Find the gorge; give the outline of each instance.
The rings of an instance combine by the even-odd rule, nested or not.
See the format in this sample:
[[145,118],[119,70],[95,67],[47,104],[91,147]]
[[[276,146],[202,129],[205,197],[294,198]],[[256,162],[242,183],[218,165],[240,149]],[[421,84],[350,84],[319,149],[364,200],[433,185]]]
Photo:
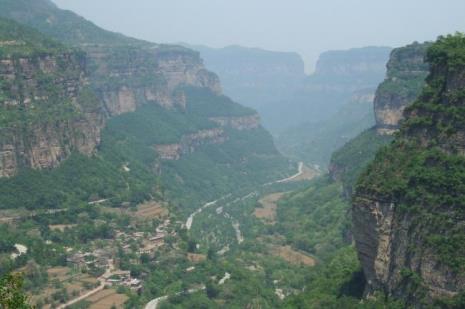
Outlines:
[[435,42],[415,43],[395,48],[375,46],[321,52],[314,74],[306,75],[300,54],[237,46],[214,48],[199,45],[155,43],[108,31],[73,12],[60,8],[49,0],[0,0],[0,308],[455,308],[465,308],[464,235],[465,133],[464,107],[465,68],[465,35],[458,33],[439,37]]

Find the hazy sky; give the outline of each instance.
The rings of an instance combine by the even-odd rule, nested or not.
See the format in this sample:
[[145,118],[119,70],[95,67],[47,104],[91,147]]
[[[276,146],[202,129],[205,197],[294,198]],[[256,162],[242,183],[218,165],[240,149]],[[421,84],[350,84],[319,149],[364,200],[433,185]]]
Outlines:
[[105,28],[139,38],[161,43],[183,42],[220,47],[234,44],[283,51],[295,51],[301,54],[307,63],[308,68],[312,68],[320,53],[327,50],[376,45],[397,47],[415,41],[434,40],[438,35],[458,31],[465,31],[465,0],[54,0],[61,8],[70,9]]

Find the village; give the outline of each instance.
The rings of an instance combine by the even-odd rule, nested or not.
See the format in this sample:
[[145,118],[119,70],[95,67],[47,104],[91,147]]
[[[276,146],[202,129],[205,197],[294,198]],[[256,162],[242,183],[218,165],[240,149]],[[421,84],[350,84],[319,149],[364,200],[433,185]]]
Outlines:
[[164,245],[164,240],[167,235],[176,236],[175,232],[167,233],[166,228],[172,223],[167,219],[157,227],[155,233],[140,232],[128,233],[123,231],[117,230],[115,239],[106,247],[96,249],[90,252],[86,252],[78,251],[68,257],[67,261],[71,267],[80,271],[86,271],[90,269],[105,269],[105,273],[101,277],[104,281],[105,286],[116,286],[121,285],[126,286],[134,290],[139,290],[141,287],[141,280],[131,277],[130,271],[117,269],[115,265],[116,255],[115,247],[111,246],[116,242],[120,243],[125,253],[134,253],[132,244],[135,242],[142,244],[138,251],[139,256],[145,254],[153,257],[158,248]]
[[[183,224],[170,218],[167,208],[155,202],[137,206],[136,210],[118,210],[101,207],[103,210],[118,215],[129,216],[130,220],[127,226],[115,227],[110,238],[92,241],[84,245],[64,247],[66,254],[65,265],[45,269],[48,283],[30,296],[31,301],[39,308],[67,308],[74,305],[79,306],[84,303],[86,308],[96,309],[103,308],[120,308],[128,298],[127,291],[138,294],[142,292],[144,277],[148,274],[135,272],[134,269],[146,261],[155,261],[166,243],[167,236],[173,239],[177,236],[175,225]],[[66,233],[71,229],[76,228],[74,224],[49,225],[50,230],[57,230],[62,233]],[[15,259],[28,252],[28,248],[20,244],[15,244],[15,252],[11,254],[11,259]],[[39,268],[36,264],[30,263],[23,268],[24,273],[30,272],[30,269]],[[44,243],[51,245],[51,240]]]

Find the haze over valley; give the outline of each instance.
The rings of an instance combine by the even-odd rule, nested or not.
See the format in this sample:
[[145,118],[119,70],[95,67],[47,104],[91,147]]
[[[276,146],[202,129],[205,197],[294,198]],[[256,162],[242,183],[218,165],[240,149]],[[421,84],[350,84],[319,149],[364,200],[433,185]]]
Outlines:
[[452,0],[445,4],[432,1],[351,1],[231,2],[183,1],[0,0],[0,308],[429,308],[465,308],[465,157],[465,35],[464,2]]

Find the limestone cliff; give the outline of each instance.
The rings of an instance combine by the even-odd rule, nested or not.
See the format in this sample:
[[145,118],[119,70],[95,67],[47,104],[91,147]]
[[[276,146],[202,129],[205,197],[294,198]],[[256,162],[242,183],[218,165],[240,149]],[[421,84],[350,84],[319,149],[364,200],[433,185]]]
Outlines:
[[337,77],[341,80],[345,78],[355,79],[355,83],[371,84],[377,79],[385,74],[385,61],[391,49],[386,47],[367,47],[363,48],[355,48],[343,51],[342,50],[328,51],[321,54],[316,65],[314,76],[318,76],[321,80],[325,77]]
[[287,127],[292,127],[304,123],[316,124],[326,122],[349,102],[353,94],[364,89],[375,89],[385,76],[385,66],[392,48],[384,47],[366,47],[336,51],[329,51],[321,54],[314,73],[306,77],[299,87],[291,97],[280,102],[269,111],[264,112],[262,117],[276,123],[276,127],[285,128],[282,124],[288,123]]
[[[61,179],[52,182],[62,185],[58,188],[35,190],[34,198],[27,202],[30,207],[43,206],[41,192],[57,191],[67,199],[78,195],[85,201],[91,196],[108,197],[118,196],[123,200],[136,203],[152,197],[161,185],[166,198],[178,201],[188,197],[189,201],[183,205],[194,205],[193,198],[198,202],[288,176],[293,170],[288,161],[277,152],[271,137],[260,125],[255,111],[240,105],[222,95],[218,77],[206,70],[198,53],[183,47],[156,44],[127,37],[104,30],[70,11],[61,10],[48,0],[0,0],[0,14],[32,27],[53,38],[86,53],[80,53],[87,68],[82,74],[83,87],[76,99],[58,95],[56,100],[43,96],[42,113],[45,124],[27,132],[25,142],[28,146],[35,132],[40,135],[40,144],[51,144],[48,159],[46,166],[55,166],[66,157],[69,151],[84,150],[72,143],[74,134],[60,134],[55,138],[51,128],[73,128],[76,136],[84,135],[75,122],[80,118],[83,124],[90,118],[85,102],[94,103],[95,119],[101,120],[101,110],[105,117],[105,125],[97,155],[89,159],[75,155],[55,173],[38,173],[38,178],[55,177],[62,172],[69,175],[67,168],[76,169],[77,165],[90,166],[91,174],[81,168],[80,183],[69,188]],[[5,146],[5,165],[11,166],[12,156],[29,159],[33,156],[28,153],[18,156],[16,150]],[[84,188],[89,179],[95,180],[95,175],[102,176],[102,183]],[[24,204],[23,201],[9,202],[8,191],[2,195],[8,207]],[[62,84],[49,77],[44,83],[55,90]],[[8,145],[17,145],[16,135],[4,139]],[[16,38],[7,38],[0,43],[7,46]],[[88,141],[84,143],[92,153],[94,145]],[[18,121],[31,128],[32,121]],[[14,177],[10,182],[21,181],[22,177]],[[27,114],[35,115],[35,105]],[[67,48],[55,42],[59,50]],[[95,130],[96,144],[99,131]],[[174,160],[183,156],[187,160]],[[21,191],[28,189],[18,185]],[[64,108],[55,113],[55,108]],[[71,65],[73,61],[62,61]],[[9,119],[15,119],[14,113]],[[114,181],[108,181],[107,175]]]
[[156,151],[159,155],[161,159],[168,160],[179,160],[182,156],[193,152],[202,145],[209,144],[222,144],[227,140],[227,136],[222,128],[214,128],[212,129],[207,129],[198,131],[194,133],[184,135],[181,139],[179,143],[169,144],[160,144],[154,146]]
[[95,68],[91,75],[93,83],[105,103],[105,107],[109,115],[113,116],[132,111],[142,104],[151,103],[158,104],[168,109],[179,108],[186,109],[186,99],[181,88],[188,86],[206,88],[217,94],[221,94],[221,88],[218,77],[214,74],[206,70],[198,53],[192,51],[182,47],[158,45],[154,44],[150,47],[142,46],[113,46],[89,47],[85,48]]
[[333,179],[342,181],[344,185],[344,191],[349,198],[352,193],[353,188],[359,175],[373,158],[378,149],[392,140],[392,134],[399,128],[405,108],[414,102],[422,90],[428,70],[428,65],[424,60],[429,43],[414,43],[403,47],[394,49],[391,53],[387,66],[386,78],[377,88],[374,99],[375,126],[356,137],[335,152],[333,154],[329,168],[330,173]]
[[190,86],[207,88],[217,93],[221,92],[218,76],[206,70],[198,52],[178,46],[157,44],[128,37],[102,29],[91,22],[70,11],[61,10],[50,1],[46,0],[25,0],[17,1],[10,0],[0,2],[0,15],[32,27],[57,40],[85,51],[89,58],[89,81],[103,101],[107,115],[112,116],[135,110],[137,106],[150,102],[154,102],[167,108],[185,108],[185,96],[179,89],[183,86]]
[[382,135],[389,134],[393,134],[399,127],[399,123],[403,117],[403,110],[416,99],[420,92],[424,84],[424,80],[428,72],[428,66],[424,60],[427,47],[431,44],[427,43],[420,44],[416,42],[412,44],[401,48],[394,49],[391,54],[387,67],[387,76],[383,83],[378,87],[374,103],[374,107],[377,133]]
[[420,308],[432,306],[443,307],[447,303],[455,309],[463,306],[459,296],[465,286],[464,251],[465,235],[464,231],[465,219],[464,207],[465,161],[464,153],[465,139],[463,111],[464,102],[463,89],[465,82],[465,38],[461,35],[442,37],[428,49],[426,58],[431,68],[423,92],[414,104],[406,109],[405,115],[406,119],[393,143],[379,153],[360,178],[353,201],[353,229],[358,253],[367,281],[367,295],[379,291],[403,300],[409,305]]
[[[103,118],[97,98],[87,86],[85,56],[81,53],[55,47],[44,48],[38,45],[35,33],[30,33],[12,22],[1,20],[3,30],[10,28],[16,29],[18,37],[23,39],[11,44],[0,46],[0,177],[7,177],[15,175],[20,167],[28,167],[36,169],[55,167],[73,151],[77,151],[87,155],[92,154],[100,141],[100,131],[103,126]],[[8,35],[13,35],[15,31],[10,31]]]
[[208,119],[223,127],[229,127],[238,130],[246,130],[255,129],[260,126],[260,118],[258,114],[251,114],[251,115],[232,117],[212,117]]

